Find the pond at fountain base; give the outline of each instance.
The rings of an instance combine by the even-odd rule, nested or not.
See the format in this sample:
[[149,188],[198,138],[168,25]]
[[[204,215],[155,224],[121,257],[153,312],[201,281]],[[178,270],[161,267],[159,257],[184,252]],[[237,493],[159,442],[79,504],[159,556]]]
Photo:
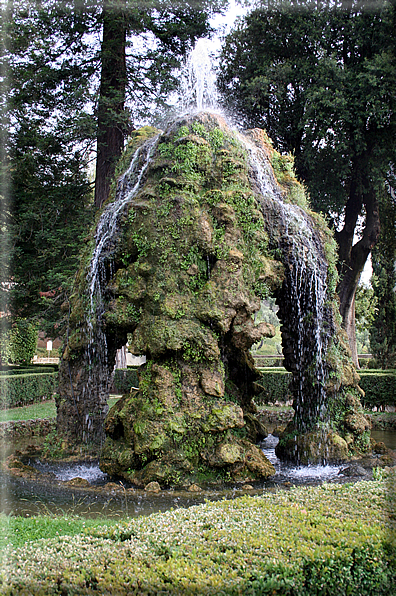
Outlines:
[[277,483],[286,482],[292,484],[318,484],[325,482],[333,481],[340,478],[340,473],[345,466],[333,465],[303,465],[297,466],[288,462],[282,462],[276,455],[275,448],[279,441],[279,438],[269,434],[267,438],[263,441],[261,445],[264,453],[274,466],[276,470],[276,474],[272,479]]
[[383,442],[388,449],[396,450],[396,430],[371,430],[371,437],[377,442]]
[[[40,481],[12,476],[3,472],[0,472],[1,511],[9,515],[33,516],[42,514],[61,515],[75,515],[89,517],[108,517],[112,518],[135,517],[173,508],[190,507],[204,502],[237,497],[247,493],[251,495],[283,489],[298,485],[315,485],[327,482],[336,483],[354,482],[362,479],[362,474],[342,474],[349,467],[345,465],[318,465],[298,466],[279,460],[274,451],[279,439],[270,434],[261,444],[262,451],[275,467],[277,473],[269,480],[251,485],[236,484],[214,488],[210,487],[195,493],[187,491],[163,490],[157,494],[129,487],[129,485],[110,478],[101,471],[97,462],[51,463],[32,458],[25,459],[25,463],[35,467],[46,480]],[[70,481],[76,478],[84,479],[90,483],[90,487],[70,486]],[[371,471],[367,469],[364,479],[372,478]]]

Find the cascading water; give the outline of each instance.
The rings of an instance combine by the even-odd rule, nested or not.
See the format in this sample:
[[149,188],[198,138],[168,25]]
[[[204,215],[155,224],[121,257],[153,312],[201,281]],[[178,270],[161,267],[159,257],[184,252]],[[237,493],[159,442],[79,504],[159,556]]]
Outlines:
[[325,360],[329,331],[325,332],[325,305],[327,294],[327,264],[321,243],[312,221],[301,207],[284,202],[273,172],[269,167],[267,157],[262,149],[244,135],[238,135],[248,152],[249,159],[261,197],[261,202],[264,212],[271,210],[271,221],[276,223],[276,234],[287,266],[283,292],[287,297],[287,301],[279,300],[279,315],[283,321],[282,332],[284,347],[285,365],[293,374],[293,384],[294,406],[296,410],[296,425],[299,430],[306,430],[324,416],[326,396],[326,372]]
[[[95,246],[87,275],[89,299],[89,307],[87,321],[88,344],[85,356],[90,373],[82,391],[83,399],[92,398],[92,394],[97,394],[97,403],[103,403],[103,410],[107,409],[107,402],[109,391],[109,378],[108,369],[112,368],[115,363],[108,361],[108,349],[106,333],[103,329],[103,323],[102,318],[104,310],[103,292],[108,279],[106,268],[110,268],[110,277],[112,264],[111,256],[114,249],[119,232],[119,224],[120,218],[126,207],[136,195],[143,181],[158,143],[159,134],[148,140],[136,150],[128,169],[118,181],[115,199],[111,203],[107,204],[100,217],[95,234]],[[79,421],[83,428],[83,441],[88,438],[94,423],[92,415],[86,414],[84,419]]]

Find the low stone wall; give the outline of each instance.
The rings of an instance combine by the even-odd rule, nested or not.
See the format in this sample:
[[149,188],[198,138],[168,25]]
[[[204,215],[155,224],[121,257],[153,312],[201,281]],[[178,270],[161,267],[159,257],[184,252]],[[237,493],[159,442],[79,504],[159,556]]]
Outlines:
[[396,430],[396,413],[392,412],[374,412],[369,414],[366,413],[366,417],[371,421],[372,425],[372,430],[384,430],[388,431]]
[[22,421],[12,421],[0,423],[0,440],[6,440],[27,439],[31,437],[44,437],[54,430],[56,425],[56,421],[55,417],[50,419],[37,419]]
[[257,416],[261,423],[271,432],[275,427],[285,425],[292,420],[295,411],[291,408],[288,410],[269,410],[265,408],[259,408],[258,411]]

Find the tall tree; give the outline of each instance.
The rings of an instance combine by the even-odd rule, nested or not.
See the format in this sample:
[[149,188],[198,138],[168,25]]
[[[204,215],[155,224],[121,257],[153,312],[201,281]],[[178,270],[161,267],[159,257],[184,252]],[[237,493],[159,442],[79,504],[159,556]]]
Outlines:
[[[91,16],[62,11],[53,3],[47,4],[9,0],[6,18],[2,22],[2,30],[5,41],[9,88],[7,114],[11,126],[4,144],[6,169],[9,180],[7,230],[10,248],[9,272],[10,292],[9,312],[14,316],[43,316],[51,329],[59,319],[59,308],[69,290],[72,277],[77,266],[81,243],[91,220],[90,199],[90,185],[86,174],[88,154],[81,141],[88,136],[92,139],[94,132],[89,112],[85,108],[90,92],[87,77],[95,71],[86,59],[90,57],[90,50],[84,38]],[[78,68],[78,62],[84,57],[84,69]]]
[[376,300],[376,309],[370,335],[370,344],[373,355],[381,368],[396,368],[396,193],[391,186],[388,193],[384,193],[380,202],[380,212],[382,224],[380,238],[372,253],[373,273],[372,283]]
[[340,310],[356,364],[357,358],[354,318],[354,295],[367,257],[377,241],[380,229],[378,197],[391,164],[395,163],[396,105],[396,72],[394,35],[395,19],[395,5],[385,1],[376,3],[374,9],[372,3],[358,0],[329,2],[320,0],[313,2],[276,0],[264,2],[241,22],[235,31],[228,36],[222,54],[220,85],[228,104],[241,115],[247,125],[264,127],[279,150],[294,154],[296,171],[308,188],[313,208],[327,213],[334,227],[339,249],[339,284]]
[[124,142],[124,137],[127,130],[124,108],[127,81],[126,64],[126,37],[127,31],[126,0],[120,0],[115,3],[108,0],[104,0],[102,13],[103,29],[101,49],[101,77],[98,108],[96,173],[95,182],[95,207],[100,208],[108,197],[111,178],[114,174],[116,161],[122,153]]

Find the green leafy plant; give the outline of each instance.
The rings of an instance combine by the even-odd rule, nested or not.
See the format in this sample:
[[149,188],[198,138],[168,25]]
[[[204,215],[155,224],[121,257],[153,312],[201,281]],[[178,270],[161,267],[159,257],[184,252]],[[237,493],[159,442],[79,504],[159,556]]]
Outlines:
[[2,362],[9,362],[17,364],[29,364],[36,352],[38,336],[38,329],[36,324],[25,319],[17,318],[11,325],[10,329],[0,337],[0,350]]

